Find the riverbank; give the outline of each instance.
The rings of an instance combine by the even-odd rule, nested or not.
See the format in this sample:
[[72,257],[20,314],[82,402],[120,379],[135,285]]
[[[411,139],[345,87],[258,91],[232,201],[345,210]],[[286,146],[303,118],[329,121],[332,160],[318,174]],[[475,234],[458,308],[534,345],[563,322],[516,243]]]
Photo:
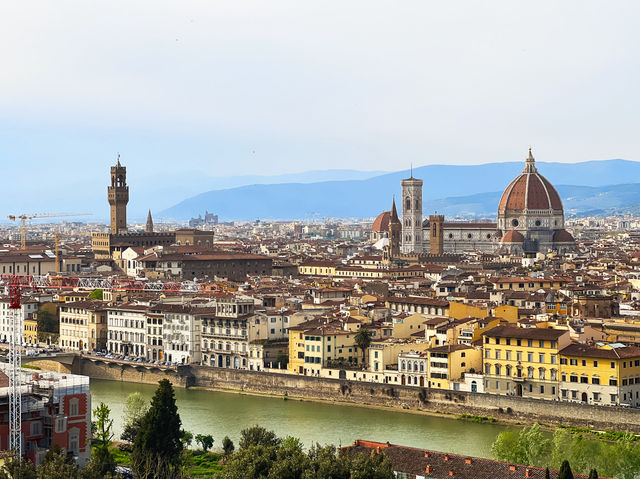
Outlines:
[[257,396],[296,399],[331,404],[352,405],[369,408],[453,417],[463,415],[493,418],[502,423],[525,424],[536,422],[555,426],[564,425],[591,429],[625,431],[640,433],[640,415],[635,409],[588,405],[584,404],[455,391],[421,388],[406,386],[312,377],[285,374],[196,366],[182,366],[172,370],[117,364],[83,358],[79,358],[73,365],[74,372],[94,378],[149,384],[156,384],[159,379],[168,378],[178,387],[251,394]]

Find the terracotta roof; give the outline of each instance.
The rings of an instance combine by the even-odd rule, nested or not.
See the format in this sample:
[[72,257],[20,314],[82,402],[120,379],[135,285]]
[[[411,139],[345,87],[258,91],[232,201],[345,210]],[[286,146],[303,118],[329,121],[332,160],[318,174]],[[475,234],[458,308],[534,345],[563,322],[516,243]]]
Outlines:
[[541,328],[523,328],[511,326],[497,326],[481,334],[484,336],[489,337],[499,337],[523,339],[533,339],[556,340],[564,334],[568,334],[568,330],[551,329]]
[[557,192],[548,180],[538,173],[535,164],[533,157],[530,153],[526,163],[525,170],[509,184],[503,194],[499,203],[499,212],[503,212],[507,210],[514,210],[521,211],[526,209],[533,210],[562,210],[562,202]]
[[576,241],[575,240],[572,235],[568,232],[566,230],[562,229],[555,232],[553,236],[553,242],[568,242],[573,243]]
[[[452,477],[462,479],[485,479],[508,478],[515,479],[520,478],[545,479],[545,468],[522,465],[487,459],[429,450],[393,445],[386,443],[381,443],[356,440],[353,445],[345,449],[352,453],[360,453],[373,454],[377,452],[383,453],[390,459],[394,471],[407,473],[411,477],[416,476],[443,479]],[[587,475],[574,473],[575,479],[588,479]],[[550,470],[550,477],[554,479],[558,477],[558,472]]]
[[524,236],[519,232],[515,230],[511,230],[506,232],[503,236],[501,240],[502,243],[522,243],[524,240]]
[[560,350],[560,354],[568,356],[579,356],[608,359],[631,358],[636,358],[640,357],[640,348],[631,346],[616,348],[604,349],[589,345],[580,343],[574,343]]
[[372,232],[388,232],[389,230],[390,211],[385,211],[378,216],[375,220],[372,227]]

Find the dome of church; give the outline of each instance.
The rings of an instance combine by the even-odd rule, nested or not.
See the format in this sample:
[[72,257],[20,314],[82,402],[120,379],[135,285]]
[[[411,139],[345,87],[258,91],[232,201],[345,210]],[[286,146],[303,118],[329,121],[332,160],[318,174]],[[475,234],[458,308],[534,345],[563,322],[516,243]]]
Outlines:
[[553,238],[554,243],[571,243],[575,242],[575,240],[571,234],[567,231],[563,229],[562,229],[555,232]]
[[502,236],[501,243],[520,243],[524,242],[524,237],[520,232],[513,230],[511,230],[506,233]]
[[372,232],[389,232],[390,211],[385,211],[379,215],[374,221],[372,228]]
[[556,190],[547,179],[538,173],[530,148],[524,171],[510,183],[504,192],[501,198],[498,209],[498,213],[503,214],[509,211],[541,210],[560,211],[563,209],[561,200]]

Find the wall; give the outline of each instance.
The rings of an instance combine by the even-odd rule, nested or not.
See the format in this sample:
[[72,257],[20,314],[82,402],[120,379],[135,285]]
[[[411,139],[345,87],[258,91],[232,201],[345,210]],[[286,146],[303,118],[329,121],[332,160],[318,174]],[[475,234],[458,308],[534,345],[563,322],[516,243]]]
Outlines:
[[440,413],[456,415],[465,414],[494,417],[502,421],[529,423],[535,421],[547,424],[561,424],[598,429],[626,430],[640,434],[640,415],[636,409],[587,405],[583,404],[444,390],[293,375],[197,366],[181,366],[176,371],[144,368],[116,363],[95,362],[85,358],[79,358],[74,363],[73,373],[86,375],[92,378],[155,384],[161,379],[168,378],[177,387],[198,387],[256,394],[344,403],[363,406],[387,407],[405,411]]

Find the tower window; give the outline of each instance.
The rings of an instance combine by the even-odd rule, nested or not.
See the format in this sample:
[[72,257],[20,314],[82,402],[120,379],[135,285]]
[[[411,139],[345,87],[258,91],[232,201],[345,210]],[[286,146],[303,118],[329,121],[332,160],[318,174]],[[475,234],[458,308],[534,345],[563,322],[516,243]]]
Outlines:
[[411,210],[411,202],[410,198],[407,197],[405,202],[406,210]]

